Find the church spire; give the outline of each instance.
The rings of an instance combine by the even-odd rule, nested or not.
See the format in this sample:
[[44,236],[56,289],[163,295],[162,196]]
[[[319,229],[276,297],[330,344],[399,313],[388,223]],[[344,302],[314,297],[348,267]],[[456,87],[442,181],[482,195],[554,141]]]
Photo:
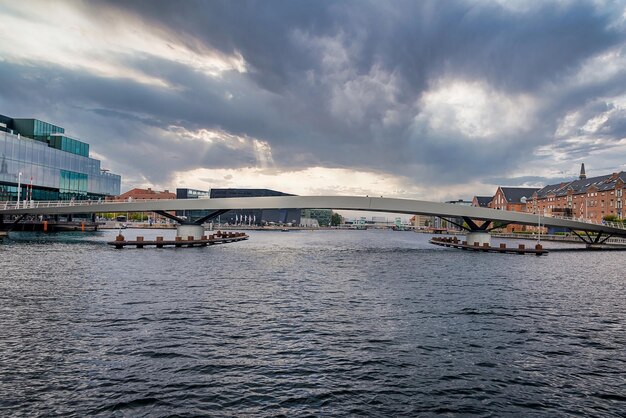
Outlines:
[[581,165],[581,169],[579,179],[581,180],[586,179],[585,166],[583,162]]

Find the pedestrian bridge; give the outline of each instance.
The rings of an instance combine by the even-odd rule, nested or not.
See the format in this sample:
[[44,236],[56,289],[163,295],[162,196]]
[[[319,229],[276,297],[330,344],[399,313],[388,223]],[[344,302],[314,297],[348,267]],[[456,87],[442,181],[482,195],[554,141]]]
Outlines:
[[[440,217],[467,230],[474,235],[467,240],[478,239],[481,244],[488,240],[489,231],[510,224],[528,225],[563,228],[571,231],[588,244],[600,244],[612,237],[626,237],[626,229],[622,223],[595,223],[581,219],[544,216],[528,213],[514,212],[444,203],[416,200],[376,197],[332,196],[280,196],[276,197],[259,197],[204,199],[144,200],[122,202],[80,201],[34,201],[18,204],[14,202],[0,203],[0,216],[17,215],[21,217],[28,215],[61,215],[107,213],[114,212],[155,212],[169,217],[188,227],[197,226],[229,210],[246,209],[321,209],[385,212],[412,215],[416,214]],[[168,214],[167,211],[204,210],[210,212],[207,216],[194,222],[185,221]],[[479,225],[474,221],[485,221]],[[457,219],[464,219],[460,224]]]

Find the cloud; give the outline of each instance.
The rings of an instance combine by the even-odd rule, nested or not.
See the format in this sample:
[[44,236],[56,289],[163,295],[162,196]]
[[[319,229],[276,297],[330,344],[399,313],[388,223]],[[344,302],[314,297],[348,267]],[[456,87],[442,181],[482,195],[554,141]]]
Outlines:
[[[204,178],[203,187],[244,186],[257,173],[255,187],[265,184],[294,193],[319,192],[447,198],[467,198],[493,187],[497,178],[503,185],[521,181],[550,181],[585,160],[587,167],[621,167],[626,135],[626,77],[625,6],[619,2],[399,1],[284,2],[279,4],[242,0],[206,2],[145,1],[0,3],[1,18],[0,80],[7,88],[0,91],[0,114],[38,117],[66,127],[69,133],[86,139],[110,169],[123,174],[126,188],[138,185],[162,185],[166,188]],[[334,181],[338,187],[309,186]],[[344,179],[358,179],[351,188]]]

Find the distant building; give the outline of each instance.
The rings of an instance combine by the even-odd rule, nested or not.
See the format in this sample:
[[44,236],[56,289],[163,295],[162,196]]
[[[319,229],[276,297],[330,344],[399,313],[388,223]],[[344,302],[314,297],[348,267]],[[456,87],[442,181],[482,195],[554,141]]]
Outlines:
[[620,219],[625,218],[624,207],[626,200],[624,193],[626,178],[626,172],[622,171],[595,177],[587,178],[584,165],[582,164],[579,178],[573,181],[550,185],[536,191],[526,204],[528,213],[540,213],[547,216],[562,216],[588,219],[600,223],[604,217],[612,215]]
[[101,168],[101,161],[89,157],[89,144],[66,135],[64,128],[36,119],[11,118],[0,114],[0,201],[18,200],[18,186],[20,201],[29,200],[75,200],[98,199],[120,194],[121,177]]
[[[210,199],[210,191],[201,190],[184,188],[176,188],[176,199]],[[185,210],[183,211],[176,211],[176,216],[183,216],[193,220],[202,218],[210,213],[206,210]],[[221,216],[220,219],[221,222]]]
[[[465,220],[461,217],[448,217],[446,218],[453,222],[449,222],[444,219],[439,220],[435,219],[433,223],[436,227],[440,227],[450,229],[462,230],[463,229],[459,226],[464,224]],[[446,201],[445,203],[458,205],[463,206],[472,206],[472,201],[466,201],[462,199],[458,199],[454,200]]]
[[493,198],[493,196],[474,196],[473,200],[472,201],[472,206],[477,207],[489,207],[490,204]]
[[498,187],[498,188],[490,204],[490,207],[495,209],[519,212],[526,212],[527,202],[532,199],[533,194],[539,190],[539,188],[511,187]]
[[[125,201],[150,200],[167,200],[176,199],[176,194],[169,191],[170,190],[159,191],[153,190],[150,188],[145,189],[139,188],[134,188],[120,195],[110,199],[114,201]],[[167,218],[157,214],[151,213],[148,217],[156,221],[167,221]],[[176,211],[169,211],[168,213],[174,215]]]
[[[221,215],[218,220],[222,223],[239,224],[261,225],[268,224],[290,224],[299,225],[301,217],[301,209],[286,209],[254,210],[233,210]],[[292,196],[294,195],[268,189],[248,189],[226,188],[213,188],[209,191],[182,188],[178,188],[176,192],[177,199],[212,198],[230,198],[253,197],[282,196]],[[209,211],[177,211],[178,216],[186,216],[192,219],[197,219],[207,215]]]
[[321,226],[320,225],[317,219],[312,218],[304,216],[300,218],[300,226],[303,227],[314,228],[318,228]]
[[[472,206],[479,207],[486,207],[501,210],[520,212],[527,212],[527,202],[532,200],[532,196],[539,188],[515,187],[503,187],[499,186],[493,197],[481,196],[475,196],[472,201]],[[506,232],[510,233],[518,231],[527,231],[527,226],[511,225],[503,226]],[[477,225],[481,225],[483,221],[475,221]]]
[[168,190],[160,191],[153,190],[150,188],[144,189],[138,188],[134,188],[116,197],[115,200],[119,200],[122,201],[131,199],[132,200],[144,200],[148,199],[153,200],[165,200],[176,199],[176,194]]
[[452,200],[444,202],[450,204],[455,204],[463,206],[471,206],[472,204],[472,202],[470,201],[466,201],[462,199],[458,199],[456,200]]
[[[301,213],[301,225],[306,226],[315,226],[316,222],[318,226],[331,226],[332,216],[333,212],[329,209],[303,209]],[[307,219],[310,219],[315,222],[310,221]]]
[[424,228],[429,226],[433,224],[431,216],[419,215],[415,215],[410,218],[410,224],[414,226],[416,228]]

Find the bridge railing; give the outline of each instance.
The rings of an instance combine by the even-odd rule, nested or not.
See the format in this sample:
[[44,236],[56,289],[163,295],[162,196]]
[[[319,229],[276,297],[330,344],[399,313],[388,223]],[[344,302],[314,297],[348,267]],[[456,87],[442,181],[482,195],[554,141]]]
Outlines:
[[0,204],[0,210],[28,209],[29,208],[53,208],[64,207],[87,206],[102,204],[119,203],[148,202],[155,202],[165,200],[163,199],[143,199],[121,200],[93,200],[82,200],[44,201],[20,201],[19,203],[15,201],[6,201]]
[[545,217],[560,219],[575,221],[580,222],[597,225],[602,225],[614,228],[621,229],[626,229],[626,224],[622,223],[623,222],[605,221],[606,220],[599,221],[591,219],[583,218],[572,217],[553,215],[546,215]]

